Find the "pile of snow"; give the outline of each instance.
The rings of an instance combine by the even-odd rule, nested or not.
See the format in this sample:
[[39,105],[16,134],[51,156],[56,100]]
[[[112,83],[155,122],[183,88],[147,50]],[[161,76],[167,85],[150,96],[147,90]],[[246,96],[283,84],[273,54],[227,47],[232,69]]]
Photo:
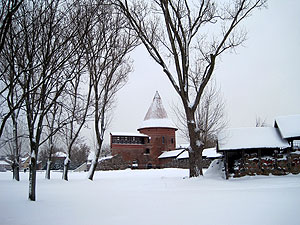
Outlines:
[[225,176],[223,169],[223,163],[221,159],[216,159],[212,161],[209,167],[206,171],[204,175],[206,177],[223,178],[224,180]]

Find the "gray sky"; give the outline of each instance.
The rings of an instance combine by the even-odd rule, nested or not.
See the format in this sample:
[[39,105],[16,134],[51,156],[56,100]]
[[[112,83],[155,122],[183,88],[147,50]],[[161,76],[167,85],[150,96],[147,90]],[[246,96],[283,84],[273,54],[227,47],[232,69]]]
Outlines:
[[[217,84],[220,88],[226,103],[226,111],[229,122],[227,127],[248,127],[255,126],[256,116],[265,119],[268,125],[273,125],[274,118],[279,115],[300,114],[300,17],[300,0],[269,0],[268,9],[255,11],[253,16],[244,21],[243,25],[248,32],[248,38],[243,47],[239,47],[236,53],[223,55],[217,66],[215,74]],[[152,101],[156,90],[160,93],[164,105],[170,118],[176,121],[171,108],[175,104],[179,104],[179,99],[161,68],[150,57],[144,48],[140,45],[131,56],[134,61],[134,72],[129,75],[129,82],[117,95],[117,102],[111,126],[106,135],[106,141],[109,141],[109,132],[114,131],[134,132],[142,121]],[[178,137],[177,142],[184,142]]]

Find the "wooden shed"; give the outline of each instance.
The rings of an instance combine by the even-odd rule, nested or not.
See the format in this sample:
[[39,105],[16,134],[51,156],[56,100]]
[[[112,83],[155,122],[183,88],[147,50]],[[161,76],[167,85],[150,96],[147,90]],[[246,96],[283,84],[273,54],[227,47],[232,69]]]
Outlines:
[[256,127],[252,128],[243,128],[229,129],[225,130],[218,135],[217,152],[222,153],[224,157],[224,165],[227,180],[229,176],[238,177],[248,175],[262,174],[266,175],[270,174],[285,174],[290,171],[289,156],[288,154],[290,147],[288,140],[282,139],[278,129],[271,127]]

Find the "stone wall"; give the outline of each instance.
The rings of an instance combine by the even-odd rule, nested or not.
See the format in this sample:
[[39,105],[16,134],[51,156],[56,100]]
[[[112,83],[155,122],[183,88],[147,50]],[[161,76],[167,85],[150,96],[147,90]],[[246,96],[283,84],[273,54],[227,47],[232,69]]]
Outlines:
[[123,159],[120,155],[117,155],[110,158],[102,160],[99,161],[97,166],[96,170],[120,170],[129,168],[132,165],[130,165],[126,162]]
[[[189,159],[178,159],[180,160],[173,158],[169,158],[171,159],[160,159],[160,168],[177,168],[188,169],[189,167]],[[206,158],[204,159],[203,160],[203,168],[208,168],[213,159]]]
[[241,177],[247,175],[267,175],[271,174],[276,175],[285,175],[290,173],[295,174],[300,174],[300,151],[293,151],[289,154],[283,151],[279,151],[279,152],[269,156],[262,156],[259,161],[258,153],[249,154],[245,154],[243,158],[238,159],[234,161],[233,173],[230,174],[230,176],[235,177]]

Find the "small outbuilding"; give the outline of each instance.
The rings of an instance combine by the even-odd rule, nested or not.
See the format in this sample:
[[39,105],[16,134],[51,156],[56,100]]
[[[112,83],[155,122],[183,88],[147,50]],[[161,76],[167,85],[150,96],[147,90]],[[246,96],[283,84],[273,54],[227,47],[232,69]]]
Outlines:
[[[289,173],[291,170],[292,165],[289,153],[290,147],[289,142],[281,137],[279,129],[271,127],[255,127],[253,128],[243,128],[229,129],[225,130],[218,135],[217,152],[223,154],[226,177],[228,179],[229,176],[238,177],[248,175],[262,174],[266,175],[270,174],[281,175]],[[298,164],[293,166],[298,168]]]

